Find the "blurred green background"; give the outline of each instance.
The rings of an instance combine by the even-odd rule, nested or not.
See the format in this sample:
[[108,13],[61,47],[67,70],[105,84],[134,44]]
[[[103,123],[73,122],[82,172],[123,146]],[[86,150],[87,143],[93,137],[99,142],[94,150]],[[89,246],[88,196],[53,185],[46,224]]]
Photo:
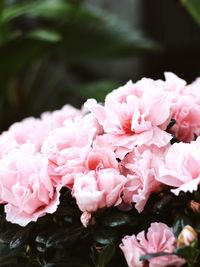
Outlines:
[[0,0],[0,131],[5,130],[12,123],[28,116],[39,116],[42,111],[56,109],[67,103],[80,107],[88,97],[93,97],[102,102],[108,92],[130,79],[134,81],[145,76],[153,78],[163,78],[163,71],[172,71],[189,81],[200,75],[200,0],[153,0],[149,1],[141,0],[48,0]]

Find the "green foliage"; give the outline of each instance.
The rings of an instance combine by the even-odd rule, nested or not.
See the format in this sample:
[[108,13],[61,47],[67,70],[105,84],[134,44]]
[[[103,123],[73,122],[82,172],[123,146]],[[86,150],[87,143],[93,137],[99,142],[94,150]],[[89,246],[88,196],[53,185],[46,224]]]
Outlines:
[[[90,5],[84,1],[62,0],[54,0],[6,1],[1,1],[0,10],[0,97],[1,101],[0,106],[0,124],[4,128],[13,122],[29,115],[39,115],[43,110],[56,108],[62,104],[69,102],[80,107],[84,99],[90,97],[97,97],[97,99],[103,99],[110,86],[104,82],[96,83],[90,86],[88,83],[82,84],[83,77],[76,73],[74,69],[74,65],[84,65],[89,60],[121,58],[130,57],[155,50],[159,48],[154,42],[144,37],[142,33],[114,15],[101,9],[96,4]],[[45,95],[49,100],[49,105],[45,106],[46,100]]]
[[200,1],[198,0],[181,0],[182,3],[192,16],[198,24],[200,27]]

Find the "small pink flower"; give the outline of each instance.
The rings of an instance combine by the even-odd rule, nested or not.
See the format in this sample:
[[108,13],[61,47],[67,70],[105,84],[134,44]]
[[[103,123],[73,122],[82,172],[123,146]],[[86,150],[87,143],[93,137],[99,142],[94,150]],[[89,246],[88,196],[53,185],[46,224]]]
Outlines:
[[[129,267],[143,267],[143,263],[140,259],[140,257],[146,254],[155,253],[173,253],[177,246],[176,241],[171,228],[166,225],[162,223],[152,223],[146,235],[144,231],[143,231],[136,235],[128,236],[124,237],[120,246],[123,252]],[[149,267],[164,267],[169,265],[178,266],[182,266],[186,261],[180,258],[175,255],[167,255],[165,256],[161,256],[153,258],[149,260]]]
[[180,95],[178,98],[176,103],[172,106],[171,113],[172,118],[176,121],[175,125],[170,129],[170,132],[176,136],[180,141],[189,142],[195,139],[195,136],[199,136],[200,134],[200,97],[196,99],[193,95]]
[[47,169],[48,161],[40,154],[31,154],[31,151],[28,146],[26,150],[26,145],[22,145],[21,149],[16,149],[11,152],[0,160],[0,196],[1,202],[5,203],[6,220],[24,226],[32,221],[36,221],[39,217],[43,216],[47,213],[54,213],[56,210],[59,203],[59,191],[60,187],[54,188],[51,179],[48,174]]
[[200,136],[200,94],[199,87],[200,83],[198,79],[190,85],[186,85],[185,81],[179,78],[173,73],[165,73],[166,81],[164,84],[165,89],[171,97],[171,117],[176,120],[176,124],[170,129],[170,133],[174,135],[181,141],[185,142],[189,142],[195,139],[195,136]]
[[101,130],[95,118],[90,114],[82,118],[79,117],[73,120],[69,119],[65,121],[65,126],[56,129],[51,132],[45,140],[42,147],[42,151],[44,155],[48,158],[49,162],[49,173],[54,177],[55,181],[61,182],[59,181],[62,180],[62,184],[71,188],[73,185],[74,174],[85,171],[85,165],[89,153],[92,149],[92,144],[95,137],[99,132]]
[[156,180],[155,176],[154,165],[154,158],[157,157],[163,153],[164,149],[160,150],[154,146],[148,147],[144,146],[140,148],[135,148],[134,151],[128,154],[121,163],[124,168],[122,173],[127,174],[127,182],[124,187],[123,195],[123,199],[125,203],[135,203],[135,208],[139,211],[137,212],[142,212],[147,201],[152,193],[157,191],[161,189],[160,183]]
[[44,124],[48,124],[49,125],[51,130],[55,129],[56,128],[64,126],[65,121],[70,118],[71,119],[75,118],[79,116],[82,116],[82,114],[81,110],[79,110],[72,106],[67,104],[68,105],[64,105],[61,109],[53,111],[54,112],[46,112],[42,113],[41,118]]
[[44,140],[51,130],[50,126],[49,124],[44,122],[39,119],[31,117],[30,117],[18,122],[14,123],[9,129],[6,133],[12,138],[20,145],[28,143],[30,143],[34,144],[38,152],[39,151],[40,151],[42,144]]
[[173,144],[166,153],[163,160],[156,159],[157,161],[157,178],[161,183],[178,188],[171,190],[177,196],[181,191],[186,192],[191,192],[196,191],[200,182],[200,136],[197,140],[190,143],[181,143],[183,142]]
[[105,106],[100,106],[94,99],[90,99],[84,104],[96,117],[101,125],[102,125],[105,132],[105,137],[108,143],[111,143],[116,149],[117,156],[122,159],[126,153],[131,151],[135,146],[144,144],[149,145],[154,144],[160,147],[165,146],[171,140],[171,135],[162,130],[167,126],[170,116],[170,100],[168,97],[168,93],[165,92],[162,86],[150,79],[143,79],[135,84],[129,82],[125,85],[107,95],[105,101]]
[[77,204],[80,210],[84,212],[94,212],[102,208],[116,206],[120,204],[122,200],[121,195],[126,179],[124,176],[120,175],[118,171],[114,169],[102,169],[97,172],[91,171],[85,174],[78,174],[75,176],[73,189],[72,190],[72,194],[76,199]]

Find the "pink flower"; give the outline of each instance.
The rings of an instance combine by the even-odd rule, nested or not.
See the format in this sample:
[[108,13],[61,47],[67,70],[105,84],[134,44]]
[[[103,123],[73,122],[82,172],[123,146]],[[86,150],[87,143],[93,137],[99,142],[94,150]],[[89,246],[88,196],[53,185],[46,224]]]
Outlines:
[[200,135],[200,95],[199,91],[200,85],[198,78],[193,84],[187,86],[185,81],[179,78],[173,73],[165,73],[166,81],[164,85],[165,89],[171,96],[171,117],[176,120],[176,124],[170,129],[170,133],[176,136],[180,141],[189,142],[195,139],[195,135],[196,136]]
[[200,157],[199,159],[200,151],[200,136],[197,140],[190,143],[176,143],[172,145],[166,153],[163,161],[158,160],[157,165],[158,167],[156,171],[157,173],[157,179],[164,184],[174,187],[177,187],[177,189],[170,190],[177,195],[181,192],[179,191],[187,192],[191,192],[196,191],[200,182]]
[[36,221],[39,217],[43,216],[47,213],[54,213],[56,210],[59,203],[59,186],[54,190],[51,179],[48,174],[47,169],[48,161],[40,154],[34,155],[28,147],[30,146],[22,145],[21,149],[16,149],[2,159],[0,161],[0,196],[1,202],[5,203],[6,220],[24,226],[32,221]]
[[95,137],[100,132],[101,128],[98,124],[95,118],[90,114],[82,118],[79,117],[73,120],[69,119],[65,121],[65,126],[56,129],[51,132],[45,140],[42,147],[42,151],[44,155],[48,158],[49,162],[49,172],[54,178],[56,182],[60,182],[62,179],[62,184],[71,188],[73,184],[74,175],[79,172],[81,173],[85,171],[85,163],[86,165],[88,155],[92,149],[92,144]]
[[170,116],[170,100],[167,93],[164,90],[162,86],[150,79],[143,79],[135,84],[129,82],[124,86],[108,94],[105,100],[105,106],[100,106],[94,99],[90,99],[84,104],[96,117],[101,125],[102,125],[105,132],[105,137],[108,143],[111,143],[116,149],[117,157],[123,158],[126,153],[132,150],[135,146],[144,144],[149,145],[154,144],[160,147],[165,146],[171,140],[171,135],[162,130],[167,126]]
[[74,118],[81,115],[81,111],[69,105],[65,105],[61,110],[57,110],[53,112],[46,112],[41,115],[41,119],[39,118],[30,117],[23,120],[15,123],[10,126],[9,130],[3,133],[5,141],[5,135],[12,143],[16,142],[16,146],[28,143],[33,143],[39,153],[44,140],[53,129],[63,126],[65,120],[70,118]]
[[154,168],[154,158],[162,155],[164,149],[160,150],[154,146],[148,147],[142,146],[144,147],[136,148],[132,152],[127,155],[121,163],[124,168],[122,173],[127,174],[127,182],[124,187],[123,196],[123,201],[126,203],[135,203],[135,208],[139,211],[137,212],[142,212],[147,201],[152,193],[157,191],[161,189],[160,183],[155,179],[156,174]]
[[200,96],[199,98],[193,97],[195,96],[184,94],[186,95],[180,95],[177,100],[177,101],[173,106],[171,112],[171,114],[172,118],[176,120],[176,124],[170,129],[170,132],[176,136],[180,141],[189,142],[195,139],[195,136],[199,136],[200,134]]
[[[162,223],[152,223],[146,235],[144,231],[143,231],[136,235],[129,236],[125,236],[122,240],[120,247],[122,250],[126,259],[127,263],[129,267],[142,267],[144,266],[142,261],[140,261],[140,257],[146,254],[155,253],[172,253],[176,248],[176,240],[174,236],[171,228],[166,225]],[[175,255],[167,255],[165,256],[161,256],[153,258],[149,260],[149,267],[163,267],[171,265],[176,266],[182,266],[186,261],[180,258]]]
[[164,74],[165,78],[165,82],[163,84],[163,81],[160,81],[164,87],[165,91],[173,93],[174,97],[171,99],[175,100],[178,98],[175,98],[179,95],[183,94],[183,92],[185,89],[186,85],[186,81],[178,77],[178,76],[171,72],[165,72]]
[[89,224],[92,218],[92,217],[91,213],[90,213],[86,211],[84,212],[83,212],[80,219],[82,224],[83,224],[84,227],[87,227]]
[[20,122],[17,122],[12,125],[6,133],[12,138],[16,141],[16,143],[20,145],[28,143],[30,143],[34,144],[38,152],[39,150],[40,152],[41,146],[45,138],[49,133],[51,129],[50,130],[50,126],[47,123],[43,122],[39,119],[33,118],[34,117],[30,117],[25,119]]
[[112,149],[108,147],[107,149],[105,146],[99,146],[94,143],[92,148],[90,152],[88,153],[87,158],[85,164],[86,169],[89,170],[98,170],[107,168],[111,168],[118,169],[118,163],[116,159],[116,156]]
[[91,213],[96,211],[102,208],[116,206],[121,203],[122,199],[121,200],[121,195],[126,179],[124,176],[120,175],[118,171],[114,169],[102,169],[97,172],[91,171],[85,174],[80,173],[75,176],[73,189],[72,190],[72,194],[76,199],[77,204],[80,210],[84,212],[86,211]]
[[49,124],[51,130],[55,129],[56,128],[64,126],[65,121],[70,118],[72,119],[82,115],[82,114],[81,110],[77,109],[74,107],[68,104],[66,105],[64,105],[61,109],[53,111],[54,112],[46,112],[42,113],[41,118],[44,124]]

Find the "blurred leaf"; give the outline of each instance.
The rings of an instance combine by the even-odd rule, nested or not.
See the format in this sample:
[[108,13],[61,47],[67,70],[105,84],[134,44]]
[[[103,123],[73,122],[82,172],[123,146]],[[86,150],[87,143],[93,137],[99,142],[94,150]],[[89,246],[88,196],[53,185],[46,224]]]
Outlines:
[[84,98],[85,99],[91,98],[95,98],[98,102],[104,102],[105,98],[105,97],[110,91],[119,86],[119,83],[112,81],[101,81],[99,82],[92,82],[88,84],[76,85],[75,87],[69,88],[70,91]]
[[63,18],[60,16],[65,16],[67,11],[71,6],[66,1],[62,0],[45,0],[41,1],[35,0],[37,1],[32,1],[29,3],[21,3],[14,5],[12,5],[3,10],[2,15],[2,23],[7,23],[15,18],[23,15],[27,15],[33,17],[41,17],[51,19]]
[[27,36],[32,39],[37,39],[42,41],[53,42],[53,43],[56,42],[61,41],[62,37],[61,38],[60,34],[55,31],[51,31],[47,29],[37,29],[39,30],[35,30],[29,33],[28,34]]
[[189,12],[195,20],[199,25],[200,27],[200,1],[198,0],[181,0],[183,5],[184,5]]

